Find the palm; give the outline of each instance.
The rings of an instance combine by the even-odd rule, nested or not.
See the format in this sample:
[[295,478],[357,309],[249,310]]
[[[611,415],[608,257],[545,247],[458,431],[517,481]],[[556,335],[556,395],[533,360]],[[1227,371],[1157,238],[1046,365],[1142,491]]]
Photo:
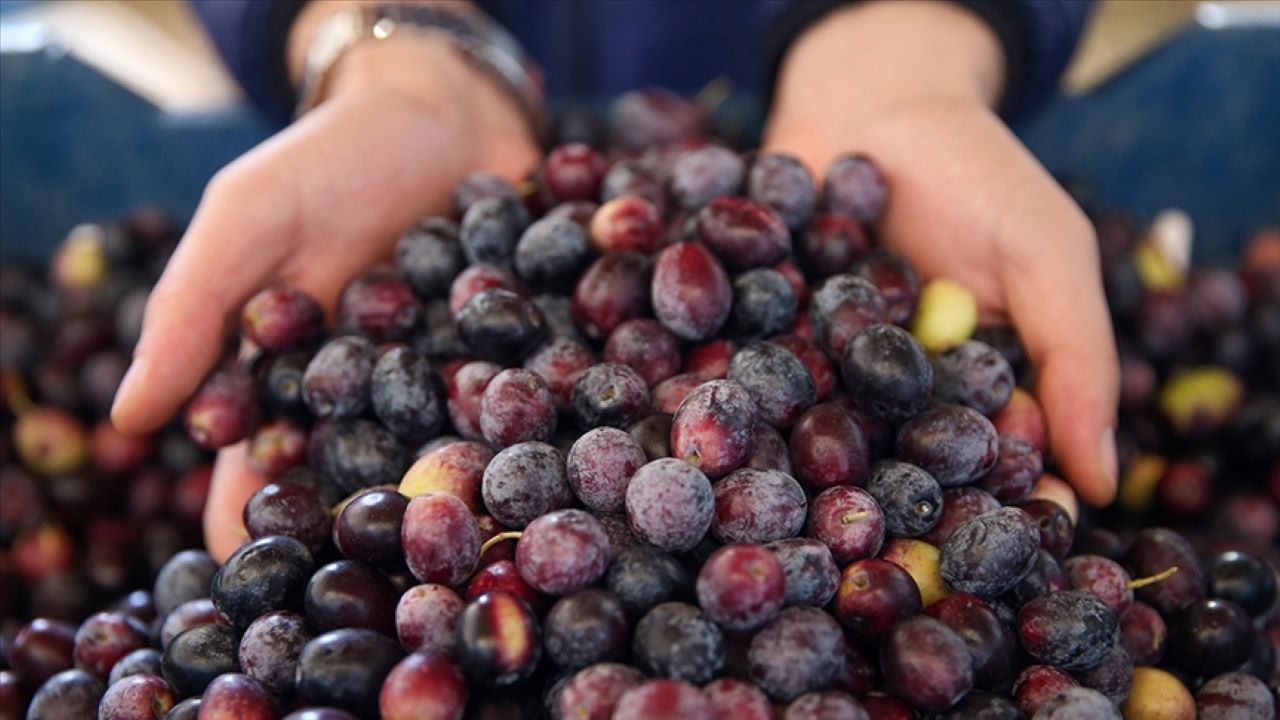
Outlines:
[[[377,103],[378,112],[368,113],[369,103],[335,101],[238,161],[227,171],[231,178],[208,193],[179,252],[155,293],[157,306],[172,311],[166,303],[202,302],[234,309],[260,287],[277,282],[304,290],[321,301],[330,314],[344,285],[361,270],[388,259],[402,230],[421,217],[449,212],[452,186],[470,169],[480,168],[513,178],[521,177],[536,160],[536,149],[523,138],[513,135],[505,148],[492,143],[481,156],[456,158],[452,165],[442,165],[439,130],[424,121],[418,109],[408,104]],[[214,557],[224,558],[245,539],[239,512],[247,498],[266,481],[250,469],[244,443],[219,452],[206,513],[207,544]],[[207,346],[192,342],[190,327],[186,332],[159,331],[158,354],[202,363],[212,358],[194,357]],[[191,282],[217,282],[215,298],[192,292]],[[160,318],[181,323],[185,313],[167,313]]]
[[331,307],[343,285],[356,273],[374,263],[387,259],[399,234],[417,218],[449,212],[452,186],[469,170],[480,168],[515,179],[528,170],[536,158],[536,150],[523,137],[512,137],[505,148],[492,148],[448,161],[439,151],[444,131],[425,122],[421,109],[407,102],[373,102],[360,98],[338,98],[291,128],[291,133],[268,142],[236,163],[234,171],[250,177],[238,181],[233,213],[222,212],[222,208],[207,209],[222,222],[235,221],[255,232],[222,239],[235,243],[246,253],[270,253],[258,270],[270,279],[303,288]]
[[[1008,200],[1004,189],[997,189],[985,175],[991,164],[977,161],[970,152],[945,147],[955,142],[925,117],[915,123],[905,122],[879,126],[867,141],[872,147],[885,148],[876,152],[876,159],[884,164],[892,179],[890,202],[876,232],[882,242],[906,255],[926,278],[945,277],[961,281],[975,293],[987,319],[1001,319],[1006,307],[998,260],[1000,237],[996,224],[1004,217]],[[958,188],[967,189],[962,202],[957,202]]]
[[1019,331],[1037,373],[1037,392],[1047,412],[1053,452],[1080,494],[1093,503],[1107,502],[1114,490],[1114,449],[1109,458],[1107,434],[1114,423],[1116,372],[1115,352],[1099,277],[1096,245],[1088,221],[1070,199],[995,116],[980,106],[942,102],[921,104],[853,126],[819,118],[805,133],[772,132],[765,149],[794,153],[814,169],[824,169],[835,156],[851,149],[865,150],[882,165],[890,184],[890,202],[876,229],[881,242],[902,252],[928,277],[948,277],[959,281],[976,292],[985,320],[1012,322]]

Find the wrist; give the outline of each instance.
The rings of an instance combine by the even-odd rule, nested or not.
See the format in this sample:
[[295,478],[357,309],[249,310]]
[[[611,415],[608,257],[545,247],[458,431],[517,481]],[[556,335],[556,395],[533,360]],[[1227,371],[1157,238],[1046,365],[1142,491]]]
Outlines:
[[320,101],[359,94],[392,94],[442,114],[479,114],[481,120],[497,122],[506,116],[516,125],[521,115],[514,102],[504,95],[493,79],[471,64],[445,35],[417,35],[405,33],[380,40],[360,41],[352,46],[333,64]]
[[1004,67],[1003,50],[994,32],[976,14],[947,0],[876,1],[857,4],[831,12],[803,33],[789,50],[781,66],[770,125],[771,135],[780,126],[820,128],[837,125],[847,128],[916,105],[971,105],[992,109],[1003,91]]
[[[370,0],[309,0],[296,17],[289,32],[286,47],[286,69],[292,86],[297,87],[302,83],[308,55],[323,25],[336,15],[360,6],[370,4]],[[447,6],[451,12],[459,15],[474,16],[478,12],[469,0],[396,0],[399,5]]]
[[420,127],[430,126],[433,132],[448,139],[448,152],[466,169],[512,168],[524,165],[519,159],[537,157],[537,140],[521,106],[494,77],[476,65],[445,33],[405,33],[379,39],[363,40],[350,45],[331,66],[319,96],[319,111],[328,103],[356,104],[371,113],[395,111],[416,114]]
[[[327,99],[356,98],[378,105],[390,99],[425,112],[440,129],[465,134],[469,144],[485,145],[486,135],[498,134],[508,147],[518,140],[536,144],[541,121],[541,101],[527,74],[514,80],[508,62],[514,41],[470,3],[459,0],[414,0],[367,6],[348,0],[315,0],[298,17],[290,34],[288,49],[289,70],[295,86],[301,86],[300,108],[310,109]],[[513,49],[518,61],[522,56],[518,48]]]

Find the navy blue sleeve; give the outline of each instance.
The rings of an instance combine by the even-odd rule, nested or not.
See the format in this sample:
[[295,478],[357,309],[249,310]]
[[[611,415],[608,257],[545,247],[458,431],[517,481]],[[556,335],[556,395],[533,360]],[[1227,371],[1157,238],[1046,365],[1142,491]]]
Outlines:
[[1013,88],[1013,93],[1007,92],[1004,107],[1007,114],[1016,115],[1030,109],[1053,93],[1074,52],[1092,5],[1092,0],[1020,0],[1019,5],[1026,22],[1028,48],[1023,60],[1025,69],[1020,87]]
[[[728,14],[718,5],[667,0],[613,0],[607,3],[584,3],[573,0],[545,0],[535,3],[512,0],[477,0],[513,32],[548,73],[550,94],[597,99],[643,85],[664,84],[679,92],[692,92],[716,75],[749,77],[757,87],[761,75],[742,71],[760,52],[752,49],[747,24],[765,27],[765,100],[770,99],[776,74],[789,44],[826,13],[856,0],[754,0],[741,11]],[[1018,116],[1051,94],[1074,49],[1091,4],[1089,0],[951,0],[975,12],[992,28],[1005,51],[1007,74],[1001,111],[1006,118]],[[255,106],[282,125],[291,119],[295,98],[284,63],[289,29],[306,0],[191,0],[227,65]]]
[[305,0],[190,0],[195,11],[208,30],[226,65],[244,90],[250,101],[271,119],[283,125],[288,123],[293,115],[295,94],[288,77],[286,62],[287,41],[290,27],[305,4]]
[[[1005,92],[1000,105],[1001,114],[1007,118],[1014,118],[1026,112],[1052,94],[1073,52],[1092,4],[1091,0],[951,0],[978,15],[992,30],[1001,44],[1006,60]],[[766,37],[767,73],[767,98],[771,97],[778,69],[790,44],[806,29],[828,13],[859,0],[795,0],[780,12],[772,34]]]

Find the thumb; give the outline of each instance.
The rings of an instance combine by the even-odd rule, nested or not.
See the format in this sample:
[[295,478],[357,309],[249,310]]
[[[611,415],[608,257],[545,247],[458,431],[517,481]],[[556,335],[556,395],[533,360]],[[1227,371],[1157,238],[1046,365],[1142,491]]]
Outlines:
[[1079,222],[1062,223],[1059,230],[1033,250],[1022,250],[1003,264],[1002,277],[1008,309],[1024,343],[1036,375],[1036,393],[1046,413],[1051,451],[1070,483],[1087,503],[1104,506],[1114,498],[1118,472],[1115,438],[1119,370],[1116,350],[1099,274],[1096,241],[1086,219],[1072,207]]
[[247,442],[242,442],[219,451],[214,470],[211,487],[204,513],[204,529],[206,546],[211,556],[221,565],[241,545],[249,539],[243,520],[243,509],[251,496],[268,482],[248,465]]
[[197,388],[222,355],[229,323],[242,303],[273,274],[285,245],[288,217],[276,209],[286,205],[276,192],[260,192],[257,179],[229,169],[210,183],[187,232],[148,299],[141,334],[132,363],[119,388],[110,415],[119,431],[133,434],[153,431],[171,417]]

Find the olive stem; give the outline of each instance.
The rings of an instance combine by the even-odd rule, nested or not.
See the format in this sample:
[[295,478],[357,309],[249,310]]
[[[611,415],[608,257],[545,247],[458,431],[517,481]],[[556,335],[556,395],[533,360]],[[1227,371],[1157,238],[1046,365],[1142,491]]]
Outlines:
[[1127,583],[1127,588],[1131,590],[1141,588],[1162,581],[1171,577],[1177,573],[1179,569],[1177,566],[1173,566],[1155,575],[1143,578],[1134,579]]
[[483,556],[489,549],[498,544],[510,540],[517,540],[522,536],[522,531],[507,531],[495,535],[483,543],[480,549],[480,555]]
[[841,525],[847,525],[866,518],[870,515],[870,511],[866,510],[846,514],[840,518]]

